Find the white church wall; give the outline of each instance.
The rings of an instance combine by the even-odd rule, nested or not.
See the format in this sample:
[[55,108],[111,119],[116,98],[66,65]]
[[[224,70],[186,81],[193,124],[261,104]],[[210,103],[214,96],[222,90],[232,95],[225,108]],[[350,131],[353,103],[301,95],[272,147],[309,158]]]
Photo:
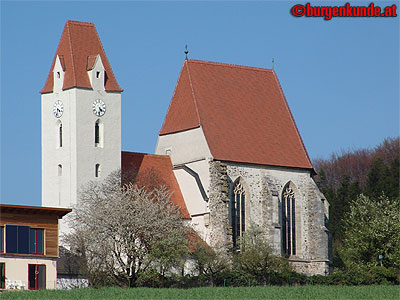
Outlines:
[[[102,180],[111,172],[121,168],[121,95],[118,93],[108,93],[100,90],[94,91],[78,89],[76,96],[77,101],[76,120],[76,124],[79,124],[76,129],[76,140],[79,146],[77,148],[77,178],[78,192],[89,180]],[[106,104],[106,111],[104,115],[99,117],[94,114],[92,109],[93,101],[100,99]],[[100,119],[102,133],[100,139],[103,139],[98,147],[95,144],[95,122]],[[95,175],[96,164],[100,164],[100,171],[97,178]]]
[[[86,183],[91,180],[101,179],[105,177],[112,171],[120,168],[121,154],[121,95],[117,93],[109,93],[100,90],[94,91],[74,88],[69,90],[46,94],[42,94],[42,205],[52,207],[70,207],[77,203],[78,195],[77,191]],[[99,118],[103,127],[103,140],[102,147],[95,147],[94,130],[95,123]],[[106,113],[101,117],[94,115],[92,107],[93,103],[96,99],[102,99],[106,105]],[[53,113],[53,107],[56,100],[62,101],[64,108],[61,118],[56,118]],[[59,147],[59,136],[58,121],[62,122],[62,147]],[[95,177],[95,164],[100,164],[100,174],[98,178]],[[59,174],[58,165],[62,165],[62,172]]]
[[186,206],[191,216],[195,215],[204,214],[207,210],[207,204],[204,200],[201,194],[197,184],[195,178],[183,169],[175,169],[174,173],[185,201]]
[[198,234],[206,243],[210,244],[209,235],[209,222],[207,222],[208,215],[204,216],[205,215],[200,215],[196,216],[193,216],[191,221],[190,224],[192,227]]
[[210,180],[209,169],[209,158],[207,159],[203,159],[203,160],[186,163],[185,165],[194,171],[198,174],[205,192],[209,197]]
[[[73,145],[72,136],[75,129],[74,123],[75,119],[72,112],[75,110],[75,102],[70,99],[74,99],[74,91],[70,90],[67,91],[42,95],[42,108],[41,106],[42,119],[42,205],[50,207],[69,207],[74,197],[72,192],[76,186],[73,172],[71,172],[76,164],[76,155]],[[56,118],[53,113],[53,109],[54,103],[58,100],[62,101],[64,109],[62,116],[60,118]],[[59,124],[62,123],[62,148],[59,144]],[[59,171],[59,165],[63,167]]]
[[206,158],[210,158],[211,154],[206,141],[203,131],[201,127],[193,129],[185,131],[159,136],[155,152],[155,154],[163,155],[167,154],[171,156],[171,161],[174,166],[191,162],[202,160]]

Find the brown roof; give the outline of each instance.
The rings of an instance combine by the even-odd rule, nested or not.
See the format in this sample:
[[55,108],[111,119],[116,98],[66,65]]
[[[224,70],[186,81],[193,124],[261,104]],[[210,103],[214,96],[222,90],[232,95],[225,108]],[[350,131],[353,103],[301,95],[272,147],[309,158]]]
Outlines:
[[185,203],[178,183],[173,172],[173,167],[169,156],[159,155],[128,152],[121,152],[121,158],[122,172],[125,176],[129,176],[130,172],[134,174],[134,177],[139,178],[139,185],[143,179],[145,185],[158,185],[163,184],[172,192],[171,201],[179,208],[182,216],[187,219],[191,219]]
[[93,56],[100,54],[106,73],[106,78],[105,87],[106,91],[123,92],[118,84],[112,70],[96,30],[95,26],[91,23],[73,21],[67,20],[65,26],[54,58],[45,84],[40,93],[49,93],[53,91],[53,70],[57,55],[63,56],[63,67],[65,71],[63,90],[69,89],[75,87],[92,89],[87,72],[88,62],[94,63]]
[[0,214],[3,213],[10,213],[31,214],[40,214],[53,215],[59,217],[57,218],[61,218],[73,210],[70,209],[62,208],[43,207],[33,206],[10,205],[6,204],[0,204]]
[[194,128],[201,126],[203,130],[211,152],[214,159],[228,161],[312,169],[313,168],[293,118],[274,70],[194,60],[185,60],[165,119],[159,135],[164,135]]

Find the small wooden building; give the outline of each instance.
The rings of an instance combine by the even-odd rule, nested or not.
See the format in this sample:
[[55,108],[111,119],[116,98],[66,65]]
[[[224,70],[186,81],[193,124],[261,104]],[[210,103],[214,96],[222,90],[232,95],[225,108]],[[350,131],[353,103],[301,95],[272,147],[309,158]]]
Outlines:
[[58,245],[59,241],[59,220],[72,210],[70,209],[42,207],[11,205],[0,204],[0,276],[1,274],[0,288],[5,289],[56,289],[57,285],[57,259],[59,255]]

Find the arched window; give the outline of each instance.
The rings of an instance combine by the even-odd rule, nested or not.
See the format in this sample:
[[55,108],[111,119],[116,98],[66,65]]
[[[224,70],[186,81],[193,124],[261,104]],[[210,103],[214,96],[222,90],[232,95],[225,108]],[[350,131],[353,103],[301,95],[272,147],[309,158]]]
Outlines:
[[98,119],[95,123],[94,131],[95,147],[103,147],[103,125],[101,121],[99,120]]
[[295,206],[296,208],[295,194],[292,188],[288,184],[284,189],[282,195],[282,207],[281,205],[282,213],[282,251],[286,257],[287,256],[296,255],[296,213]]
[[58,140],[58,146],[60,149],[63,145],[63,132],[62,123],[59,119],[57,122]]
[[100,164],[96,164],[95,167],[95,177],[100,177]]
[[99,121],[98,119],[95,123],[95,146],[98,146],[100,142],[100,130]]
[[58,166],[58,176],[62,176],[62,166],[60,163]]
[[243,186],[240,182],[236,182],[234,186],[232,192],[232,197],[230,203],[230,224],[232,228],[233,240],[233,246],[236,247],[238,240],[242,235],[245,230],[245,191]]

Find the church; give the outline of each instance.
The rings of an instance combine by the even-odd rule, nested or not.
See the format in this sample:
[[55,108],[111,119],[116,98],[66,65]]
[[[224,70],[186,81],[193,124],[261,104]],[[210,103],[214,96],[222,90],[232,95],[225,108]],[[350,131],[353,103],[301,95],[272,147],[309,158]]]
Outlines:
[[[215,250],[238,249],[239,238],[254,224],[262,228],[264,237],[272,247],[275,254],[287,257],[299,272],[310,274],[323,274],[329,271],[329,232],[327,228],[329,204],[313,180],[315,172],[275,72],[267,69],[188,59],[184,61],[164,122],[159,132],[155,155],[121,151],[121,89],[113,72],[94,24],[67,20],[45,84],[41,91],[42,133],[42,206],[70,208],[79,203],[79,189],[90,180],[103,180],[113,170],[128,171],[135,168],[139,173],[151,168],[157,170],[172,193],[171,199],[201,238]],[[68,231],[67,224],[61,223],[61,232]]]

